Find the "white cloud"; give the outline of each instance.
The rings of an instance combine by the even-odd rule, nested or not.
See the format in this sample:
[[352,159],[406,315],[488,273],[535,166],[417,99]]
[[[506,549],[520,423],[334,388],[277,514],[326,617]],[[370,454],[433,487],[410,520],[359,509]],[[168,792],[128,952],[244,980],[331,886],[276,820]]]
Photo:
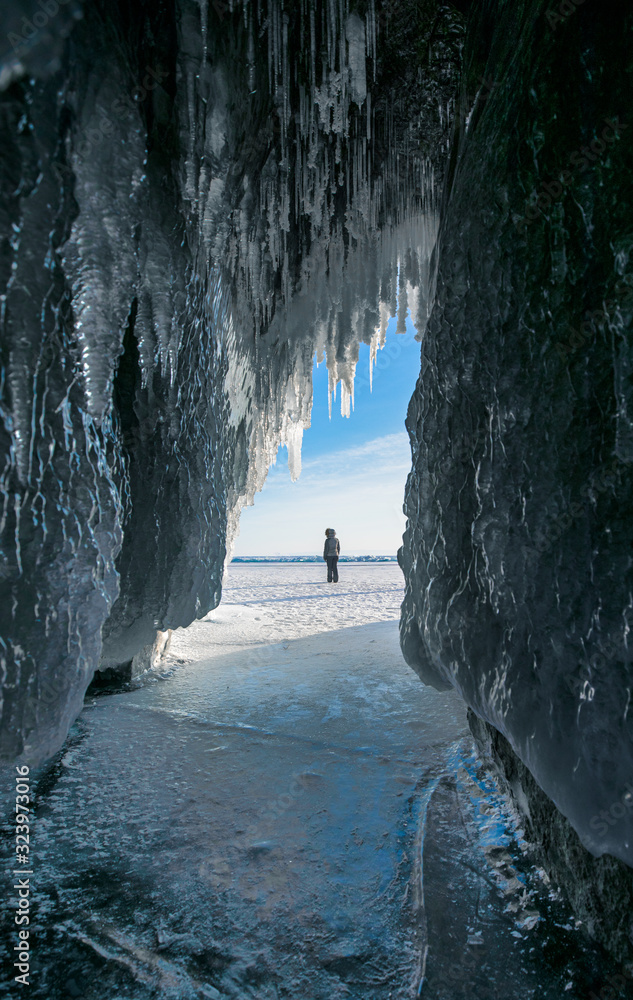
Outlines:
[[376,438],[356,447],[326,453],[305,463],[300,479],[293,485],[286,468],[272,468],[263,491],[255,497],[255,506],[242,511],[240,535],[235,548],[235,555],[321,554],[325,527],[336,527],[343,554],[394,554],[401,543],[405,520],[402,510],[405,481],[411,465],[409,442],[405,431]]
[[[391,462],[405,459],[410,465],[410,452],[408,434],[402,431],[370,440],[353,448],[343,449],[330,453],[332,458],[339,462],[366,465],[368,459],[381,460]],[[313,467],[321,465],[323,459],[320,455],[319,458],[310,460],[303,465],[306,471]]]

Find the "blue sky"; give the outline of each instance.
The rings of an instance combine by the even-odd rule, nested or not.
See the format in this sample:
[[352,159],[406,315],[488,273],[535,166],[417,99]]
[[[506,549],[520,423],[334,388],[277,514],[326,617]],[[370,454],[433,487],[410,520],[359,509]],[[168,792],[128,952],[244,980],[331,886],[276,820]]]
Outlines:
[[280,449],[276,464],[270,469],[264,489],[255,496],[255,506],[243,509],[234,556],[322,554],[325,527],[334,527],[341,542],[341,555],[395,554],[400,545],[405,523],[402,507],[405,483],[411,464],[410,447],[404,425],[406,410],[420,370],[420,344],[414,340],[415,329],[408,317],[406,334],[395,334],[396,319],[389,322],[384,350],[378,352],[371,394],[368,383],[369,348],[362,344],[356,374],[354,409],[348,419],[340,416],[340,385],[330,419],[328,415],[328,374],[324,363],[313,368],[314,395],[311,427],[303,433],[302,474],[294,484],[290,479],[286,449]]

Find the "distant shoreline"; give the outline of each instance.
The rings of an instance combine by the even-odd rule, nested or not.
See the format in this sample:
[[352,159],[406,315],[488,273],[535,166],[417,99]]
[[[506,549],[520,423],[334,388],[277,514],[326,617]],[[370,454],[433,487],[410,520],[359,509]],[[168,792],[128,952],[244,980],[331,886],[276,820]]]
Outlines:
[[[254,556],[252,557],[235,557],[231,560],[231,564],[238,563],[318,563],[323,561],[322,557],[318,556]],[[339,562],[397,563],[397,557],[394,555],[386,555],[384,556],[343,556],[339,557]]]

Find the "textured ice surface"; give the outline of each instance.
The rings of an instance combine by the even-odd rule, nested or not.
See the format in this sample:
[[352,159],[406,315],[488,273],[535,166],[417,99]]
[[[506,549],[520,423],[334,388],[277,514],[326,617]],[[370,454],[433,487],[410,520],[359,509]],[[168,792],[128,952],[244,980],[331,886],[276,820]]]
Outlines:
[[[436,302],[423,342],[421,375],[407,417],[415,459],[406,494],[407,530],[401,555],[408,585],[401,624],[404,655],[423,679],[440,687],[455,685],[478,715],[500,730],[592,852],[608,852],[633,865],[632,621],[632,483],[628,402],[633,290],[630,98],[629,40],[633,29],[632,15],[609,5],[607,14],[578,7],[570,32],[542,31],[544,4],[528,3],[488,23],[489,5],[483,5],[468,48],[448,199],[441,230]],[[577,41],[591,36],[590,55]]]
[[42,758],[60,745],[95,668],[127,661],[160,630],[201,619],[219,600],[223,565],[242,505],[252,500],[280,443],[287,443],[292,473],[299,472],[301,435],[310,418],[312,357],[324,357],[347,413],[360,340],[378,349],[387,317],[411,309],[423,342],[422,371],[408,419],[414,450],[403,561],[408,584],[401,633],[406,656],[426,681],[458,688],[476,712],[502,732],[590,849],[633,861],[631,791],[631,462],[633,448],[630,329],[632,317],[630,60],[631,16],[620,3],[583,4],[552,27],[545,0],[483,0],[475,7],[457,116],[454,101],[463,34],[461,18],[433,2],[194,2],[64,5],[33,34],[21,21],[45,13],[29,0],[0,11],[1,169],[0,319],[2,323],[0,465],[2,754]]
[[463,26],[454,12],[401,2],[386,20],[370,3],[200,3],[178,0],[156,9],[137,3],[114,7],[105,2],[63,5],[53,17],[31,3],[2,8],[2,232],[0,266],[2,341],[1,579],[2,753],[40,758],[59,746],[95,668],[125,663],[160,630],[187,624],[218,604],[223,566],[243,504],[251,502],[281,444],[287,444],[292,475],[299,474],[302,431],[310,423],[312,358],[326,358],[333,390],[340,382],[342,408],[349,413],[360,341],[379,349],[388,316],[411,308],[423,329],[432,287],[430,257],[437,229],[437,206],[448,133],[445,109],[455,90]]
[[338,629],[383,621],[398,621],[403,595],[403,576],[398,564],[369,564],[352,562],[339,564],[339,583],[337,587],[327,586],[325,563],[305,564],[273,564],[265,565],[232,563],[228,568],[224,581],[223,603],[199,622],[174,634],[172,638],[172,655],[188,655],[184,651],[190,645],[201,647],[202,628],[206,644],[221,645],[261,641],[263,635],[275,641],[285,641]]
[[[37,907],[33,909],[33,997],[54,1000],[130,997],[134,1000],[200,998],[407,1000],[418,995],[436,1000],[586,1000],[615,971],[586,940],[523,841],[502,798],[474,759],[461,698],[423,686],[401,658],[394,598],[402,595],[403,581],[397,566],[345,564],[346,589],[353,593],[360,624],[354,624],[348,595],[346,621],[318,566],[241,566],[229,575],[221,607],[176,636],[170,676],[158,680],[158,671],[138,690],[90,701],[61,752],[35,782],[37,810],[32,836],[37,854]],[[0,920],[13,921],[15,903],[8,892],[0,903]],[[0,933],[0,956],[7,961],[14,933]],[[3,861],[13,846],[7,835],[0,846]]]

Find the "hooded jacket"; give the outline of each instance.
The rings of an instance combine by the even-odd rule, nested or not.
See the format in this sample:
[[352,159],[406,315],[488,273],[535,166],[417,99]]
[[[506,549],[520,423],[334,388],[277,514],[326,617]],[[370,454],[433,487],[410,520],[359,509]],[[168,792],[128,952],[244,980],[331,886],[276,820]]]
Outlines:
[[340,553],[340,544],[338,539],[333,531],[326,539],[323,554],[323,558],[326,559],[329,557],[338,557]]

